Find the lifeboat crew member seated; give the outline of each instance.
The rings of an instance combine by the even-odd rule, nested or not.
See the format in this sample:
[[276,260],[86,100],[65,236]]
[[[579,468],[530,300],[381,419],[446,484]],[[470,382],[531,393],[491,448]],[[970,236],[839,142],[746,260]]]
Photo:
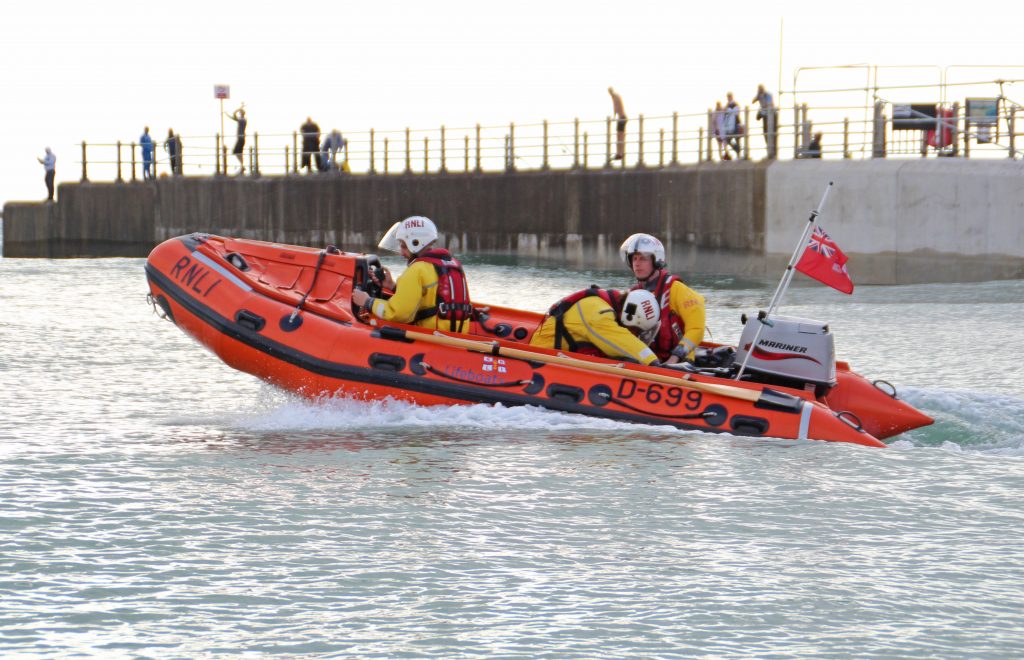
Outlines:
[[447,250],[433,247],[438,237],[436,226],[430,219],[422,216],[412,216],[394,224],[379,242],[379,248],[401,254],[409,262],[406,269],[395,282],[388,271],[382,286],[395,292],[388,298],[375,298],[360,290],[353,290],[352,302],[364,311],[384,320],[417,325],[421,327],[468,334],[473,316],[473,309],[465,276],[461,264]]
[[645,290],[626,292],[599,289],[595,286],[568,296],[551,307],[540,326],[531,339],[530,345],[625,359],[647,365],[658,364],[657,355],[647,346],[659,326],[660,311],[653,295]]
[[676,276],[666,270],[665,251],[661,241],[649,234],[637,233],[626,239],[620,247],[620,254],[638,280],[631,290],[646,290],[652,293],[658,301],[660,310],[660,326],[650,346],[661,361],[668,365],[685,360],[693,360],[696,348],[703,342],[706,318],[704,297],[688,287]]

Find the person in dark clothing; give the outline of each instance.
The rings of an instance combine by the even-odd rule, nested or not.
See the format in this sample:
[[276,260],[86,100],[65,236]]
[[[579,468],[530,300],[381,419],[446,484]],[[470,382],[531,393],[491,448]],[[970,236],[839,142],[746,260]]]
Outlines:
[[246,137],[247,120],[244,105],[239,108],[232,114],[226,116],[237,123],[237,138],[232,152],[237,159],[239,164],[239,168],[238,173],[241,174],[245,172],[243,157],[243,153]]
[[165,152],[167,152],[172,174],[181,174],[180,150],[177,138],[172,129],[169,128],[167,138],[164,143]]
[[740,137],[743,133],[743,126],[740,120],[740,108],[738,104],[735,100],[732,92],[728,92],[724,119],[724,133],[726,140],[726,153],[730,147],[735,151],[737,159],[741,158],[742,153]]
[[306,121],[300,128],[302,136],[302,152],[300,168],[305,168],[309,174],[313,172],[313,164],[311,161],[315,159],[315,166],[318,171],[322,169],[320,161],[320,127],[308,116]]
[[809,143],[805,152],[805,157],[810,158],[822,158],[822,151],[821,142],[823,134],[818,132],[813,135],[811,142]]
[[184,162],[183,157],[183,143],[181,137],[179,133],[174,133],[175,141],[177,152],[177,162],[178,168],[176,173],[183,176],[183,166]]

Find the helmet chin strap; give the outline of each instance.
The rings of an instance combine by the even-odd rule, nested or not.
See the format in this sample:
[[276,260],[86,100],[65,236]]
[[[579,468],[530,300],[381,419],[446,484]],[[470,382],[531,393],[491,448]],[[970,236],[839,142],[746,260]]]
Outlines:
[[656,275],[660,274],[661,268],[654,267],[647,277],[643,279],[638,278],[638,282],[640,282],[645,285],[652,280],[656,279]]

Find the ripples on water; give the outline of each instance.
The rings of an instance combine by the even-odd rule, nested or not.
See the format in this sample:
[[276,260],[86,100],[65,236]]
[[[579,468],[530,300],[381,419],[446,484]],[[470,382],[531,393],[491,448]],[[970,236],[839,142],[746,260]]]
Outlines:
[[[848,298],[816,286],[791,292],[784,313],[830,320],[841,356],[870,377],[889,379],[938,422],[897,439],[889,450],[690,434],[531,409],[479,406],[427,409],[395,403],[299,400],[231,370],[171,326],[148,313],[140,260],[0,261],[0,654],[181,657],[214,656],[245,652],[340,656],[543,657],[1020,657],[1024,652],[1022,507],[1024,414],[1016,319],[1024,312],[1020,282],[956,286],[864,287]],[[620,272],[583,273],[476,261],[472,273],[478,298],[541,310],[573,287],[621,282]],[[710,321],[718,341],[736,340],[739,314],[765,304],[772,284],[697,279],[711,305]]]

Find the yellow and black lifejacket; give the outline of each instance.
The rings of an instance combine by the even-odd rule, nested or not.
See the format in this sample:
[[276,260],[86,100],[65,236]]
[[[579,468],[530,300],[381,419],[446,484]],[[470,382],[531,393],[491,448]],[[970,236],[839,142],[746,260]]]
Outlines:
[[465,323],[472,320],[474,311],[464,271],[460,262],[451,255],[449,251],[438,247],[420,252],[408,264],[422,261],[430,264],[435,268],[438,278],[435,307],[419,309],[414,320],[419,321],[436,315],[440,319],[449,321],[449,331],[461,333]]

